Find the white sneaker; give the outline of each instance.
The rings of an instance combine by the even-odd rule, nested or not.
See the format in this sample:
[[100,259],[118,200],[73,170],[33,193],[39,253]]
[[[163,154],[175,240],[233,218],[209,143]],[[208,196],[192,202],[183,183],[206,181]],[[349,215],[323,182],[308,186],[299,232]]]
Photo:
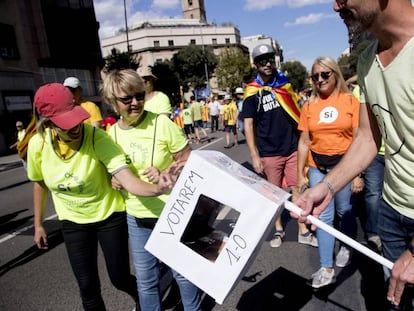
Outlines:
[[339,251],[336,257],[336,266],[340,267],[344,267],[350,264],[351,258],[351,249],[345,246],[341,246]]
[[318,247],[318,243],[317,239],[312,233],[308,231],[305,235],[299,233],[298,236],[298,243],[309,245],[314,247]]
[[274,248],[280,247],[282,243],[282,239],[284,238],[285,233],[282,231],[276,231],[273,238],[272,238],[270,242],[270,246]]
[[312,287],[314,288],[318,288],[332,284],[336,281],[334,269],[330,272],[327,271],[325,267],[321,267],[318,271],[313,274],[312,275]]

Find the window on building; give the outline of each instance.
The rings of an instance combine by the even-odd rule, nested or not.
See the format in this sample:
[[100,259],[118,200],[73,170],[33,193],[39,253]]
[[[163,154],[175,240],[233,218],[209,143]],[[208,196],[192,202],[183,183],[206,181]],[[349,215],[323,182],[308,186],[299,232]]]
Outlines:
[[225,42],[226,44],[230,44],[230,38],[225,38]]
[[193,5],[193,1],[192,0],[188,0],[188,5],[191,6]]
[[15,33],[14,26],[1,23],[0,24],[0,58],[7,59],[20,59],[19,55],[16,36]]
[[162,59],[160,58],[158,58],[154,61],[157,63],[162,63]]
[[190,42],[191,45],[195,45],[196,44],[196,40],[195,39],[191,39]]
[[168,46],[174,46],[174,41],[172,40],[168,40]]
[[217,40],[218,39],[214,38],[213,37],[212,42],[213,45],[217,45]]
[[154,47],[160,47],[160,41],[156,40],[154,42]]

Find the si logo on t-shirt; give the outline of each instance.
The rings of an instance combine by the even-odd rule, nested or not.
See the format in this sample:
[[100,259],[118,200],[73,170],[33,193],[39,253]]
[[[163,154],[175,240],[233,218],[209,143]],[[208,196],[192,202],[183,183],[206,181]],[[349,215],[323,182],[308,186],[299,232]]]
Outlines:
[[337,120],[338,116],[338,112],[336,108],[331,106],[330,106],[323,108],[319,115],[319,119],[318,124],[325,123],[329,124]]

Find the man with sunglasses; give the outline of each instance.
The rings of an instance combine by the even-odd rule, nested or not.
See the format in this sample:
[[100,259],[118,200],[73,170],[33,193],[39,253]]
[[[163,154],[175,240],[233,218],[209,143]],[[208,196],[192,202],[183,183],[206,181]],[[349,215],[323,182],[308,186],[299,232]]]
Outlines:
[[[258,73],[255,79],[247,85],[243,96],[244,100],[242,114],[244,119],[245,135],[251,158],[253,167],[256,173],[265,175],[269,181],[281,188],[284,180],[287,187],[295,187],[297,179],[297,152],[298,136],[297,125],[300,113],[297,98],[287,78],[275,68],[275,51],[269,44],[262,44],[255,47],[252,52],[253,61]],[[317,247],[317,242],[315,238],[308,230],[304,224],[299,224],[298,242]],[[275,225],[276,232],[270,242],[271,247],[280,247],[285,234],[281,218],[277,218]]]
[[65,86],[70,90],[74,97],[75,104],[79,105],[83,108],[90,114],[90,118],[83,121],[84,123],[92,125],[92,126],[100,128],[102,121],[102,117],[101,112],[99,108],[94,102],[88,101],[84,99],[82,93],[82,88],[79,79],[75,77],[68,77],[64,80],[63,85]]
[[399,310],[413,310],[414,258],[414,164],[413,160],[414,146],[413,141],[414,91],[413,87],[414,65],[414,11],[409,0],[380,1],[376,0],[336,0],[334,4],[334,9],[344,21],[350,31],[364,30],[373,33],[377,38],[360,54],[358,66],[358,83],[361,89],[360,99],[361,105],[359,130],[347,152],[338,165],[324,177],[323,182],[306,191],[296,202],[303,210],[300,221],[306,221],[306,216],[310,214],[318,217],[335,194],[355,176],[367,168],[377,154],[383,138],[385,146],[385,156],[384,185],[378,218],[379,232],[383,247],[384,257],[395,262],[391,274],[387,297],[394,305],[399,305]]

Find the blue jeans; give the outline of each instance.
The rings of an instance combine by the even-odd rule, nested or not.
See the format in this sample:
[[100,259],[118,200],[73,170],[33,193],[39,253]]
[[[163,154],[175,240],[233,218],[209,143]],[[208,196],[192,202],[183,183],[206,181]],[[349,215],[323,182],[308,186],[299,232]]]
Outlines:
[[[381,205],[380,206],[378,216],[378,232],[382,242],[383,248],[382,248],[384,257],[393,262],[395,262],[407,248],[407,244],[414,238],[414,219],[409,218],[401,214],[388,205],[384,200],[380,200]],[[414,297],[413,288],[407,288],[406,286],[400,305],[400,309],[395,308],[392,310],[414,310],[414,304],[413,301]],[[390,271],[386,269],[385,274],[387,278],[390,276]]]
[[98,253],[98,241],[99,241],[105,260],[108,273],[112,284],[118,289],[127,293],[136,300],[138,299],[135,277],[130,274],[130,268],[128,242],[128,236],[125,212],[116,212],[105,220],[97,223],[79,224],[65,220],[62,221],[62,231],[71,266],[79,286],[84,310],[105,310],[104,302],[102,298],[100,284],[97,259]]
[[[334,226],[335,211],[337,213],[340,219],[340,231],[349,236],[354,238],[356,234],[356,221],[352,206],[351,197],[351,182],[344,187],[344,188],[337,192],[334,198],[320,216],[320,220],[329,225]],[[319,251],[321,267],[333,267],[333,258],[335,243],[335,238],[323,230],[318,228],[317,231],[317,236],[319,247]],[[324,178],[325,174],[318,169],[313,167],[309,167],[309,181],[311,187],[317,184]]]
[[365,227],[366,233],[368,238],[378,235],[378,213],[381,203],[382,192],[383,188],[384,172],[384,168],[385,164],[383,155],[377,155],[373,161],[370,165],[365,171],[364,182],[364,196],[366,212],[366,222]]
[[[144,247],[152,232],[152,229],[141,227],[137,225],[135,217],[128,214],[127,217],[129,237],[135,270],[136,274],[138,291],[141,310],[143,311],[152,310],[161,310],[160,277],[160,263],[158,259],[146,250]],[[173,275],[180,289],[181,298],[185,311],[201,310],[201,292],[197,287],[182,276],[173,270]]]

